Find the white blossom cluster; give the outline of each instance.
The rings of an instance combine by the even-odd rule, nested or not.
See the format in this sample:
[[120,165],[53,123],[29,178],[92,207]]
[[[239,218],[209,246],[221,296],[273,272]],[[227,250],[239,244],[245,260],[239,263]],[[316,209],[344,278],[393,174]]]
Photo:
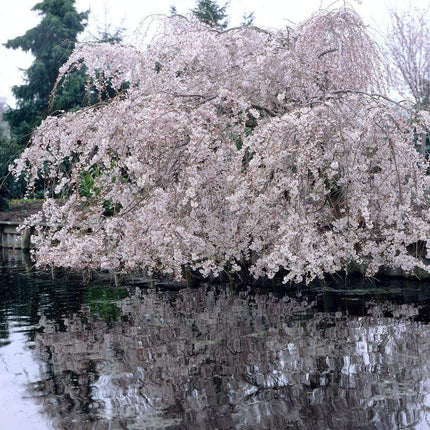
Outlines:
[[384,95],[384,81],[376,49],[358,16],[348,8],[321,13],[296,28],[273,32],[251,27],[217,31],[198,22],[180,17],[168,18],[151,42],[128,47],[113,45],[83,45],[78,47],[62,70],[59,79],[83,63],[94,80],[102,73],[118,89],[126,79],[129,88],[110,101],[83,110],[47,118],[33,135],[32,144],[15,163],[15,175],[25,174],[30,188],[39,177],[53,184],[54,194],[69,196],[63,205],[53,198],[47,199],[41,213],[27,221],[34,224],[43,221],[51,228],[38,228],[36,257],[39,264],[111,269],[130,271],[143,268],[180,278],[185,266],[206,276],[246,268],[256,277],[284,273],[284,281],[306,281],[358,265],[371,277],[383,265],[411,271],[416,267],[426,268],[421,259],[407,251],[416,242],[430,244],[427,162],[415,149],[416,141],[429,125],[429,114],[394,105]]

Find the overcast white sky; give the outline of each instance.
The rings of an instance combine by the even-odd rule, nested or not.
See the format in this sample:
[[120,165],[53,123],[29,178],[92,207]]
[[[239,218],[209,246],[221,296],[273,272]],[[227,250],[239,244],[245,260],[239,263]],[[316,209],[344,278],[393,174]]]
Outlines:
[[[6,49],[3,45],[7,40],[23,34],[29,29],[38,24],[39,17],[30,9],[41,0],[0,0],[4,3],[0,17],[0,98],[6,98],[9,104],[13,104],[13,97],[10,90],[12,86],[22,82],[22,74],[19,69],[27,69],[33,60],[31,56],[18,51]],[[96,29],[97,22],[100,27],[104,21],[105,10],[109,11],[107,21],[114,26],[122,26],[131,32],[142,19],[151,14],[168,14],[171,5],[175,3],[178,13],[187,14],[195,4],[195,0],[159,0],[155,1],[141,0],[76,0],[76,6],[79,11],[91,10],[89,29]],[[229,0],[228,12],[231,25],[239,24],[244,13],[254,11],[256,25],[264,27],[279,28],[288,24],[292,21],[297,23],[307,18],[320,8],[326,8],[333,4],[341,6],[345,1],[321,0]],[[381,32],[385,30],[388,24],[388,8],[396,3],[401,7],[408,4],[410,0],[363,0],[358,2],[352,1],[348,2],[362,15],[364,21],[377,32]],[[414,0],[414,2],[428,4],[430,0]],[[225,1],[218,1],[220,5]],[[80,37],[86,38],[85,34]]]

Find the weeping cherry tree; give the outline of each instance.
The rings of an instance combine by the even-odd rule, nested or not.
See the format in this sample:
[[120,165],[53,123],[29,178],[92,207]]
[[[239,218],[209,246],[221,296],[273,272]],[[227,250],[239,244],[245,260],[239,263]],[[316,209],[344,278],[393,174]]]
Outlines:
[[[284,281],[302,282],[358,265],[369,277],[385,266],[411,271],[418,267],[427,270],[421,258],[410,250],[416,243],[430,244],[430,213],[426,191],[429,186],[428,163],[415,149],[416,136],[430,126],[429,112],[414,111],[414,105],[393,103],[388,97],[378,50],[355,11],[344,8],[320,13],[295,28],[269,32],[252,26],[222,30],[210,27],[193,18],[175,16],[159,22],[158,31],[150,40],[137,32],[131,45],[91,44],[78,45],[60,72],[59,81],[84,64],[94,86],[108,84],[118,90],[118,96],[92,107],[47,118],[34,133],[31,145],[15,163],[14,174],[25,174],[29,189],[39,177],[51,183],[52,197],[67,193],[65,205],[47,196],[42,212],[26,221],[36,227],[37,263],[77,268],[112,269],[127,272],[142,269],[181,278],[185,267],[204,276],[244,270],[256,277],[280,275]],[[36,226],[43,221],[50,229]]]

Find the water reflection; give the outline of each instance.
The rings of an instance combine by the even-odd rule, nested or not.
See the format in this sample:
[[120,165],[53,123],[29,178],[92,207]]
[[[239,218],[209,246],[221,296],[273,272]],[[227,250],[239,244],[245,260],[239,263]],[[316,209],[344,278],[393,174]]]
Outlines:
[[[21,318],[38,372],[26,385],[27,395],[36,401],[44,411],[46,423],[55,428],[77,428],[259,429],[348,429],[429,428],[430,386],[429,378],[430,334],[428,323],[430,304],[430,289],[427,283],[394,283],[369,292],[367,284],[353,291],[326,288],[307,292],[294,291],[287,295],[258,291],[234,291],[222,286],[203,286],[197,289],[184,288],[177,291],[145,286],[124,288],[96,285],[85,287],[75,282],[54,282],[11,269],[15,278],[20,277],[21,293],[13,293],[2,280],[2,306],[8,309],[17,306],[15,314]],[[0,307],[0,322],[6,320],[0,336],[11,343],[11,324]]]

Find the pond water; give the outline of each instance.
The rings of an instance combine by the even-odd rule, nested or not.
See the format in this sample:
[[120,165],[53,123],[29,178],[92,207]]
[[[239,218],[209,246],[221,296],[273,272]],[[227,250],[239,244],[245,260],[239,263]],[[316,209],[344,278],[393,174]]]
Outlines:
[[198,288],[169,288],[160,284],[115,287],[108,282],[85,285],[75,280],[52,280],[46,275],[34,272],[23,254],[2,252],[1,256],[0,299],[0,429],[361,429],[430,428],[430,283],[391,280],[377,286],[363,281],[335,282],[310,290],[283,291],[243,288],[234,290],[224,285],[203,285]]

